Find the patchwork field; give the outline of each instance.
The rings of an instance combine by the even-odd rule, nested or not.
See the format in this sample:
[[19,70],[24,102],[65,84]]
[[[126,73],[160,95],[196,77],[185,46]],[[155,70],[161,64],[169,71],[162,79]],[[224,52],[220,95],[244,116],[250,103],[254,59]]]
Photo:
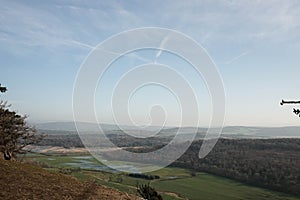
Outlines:
[[136,194],[136,185],[149,183],[160,192],[165,199],[193,199],[197,200],[206,199],[211,199],[216,200],[220,199],[224,200],[228,199],[232,200],[245,199],[249,200],[254,199],[293,200],[299,200],[300,198],[264,189],[243,184],[229,179],[216,176],[205,173],[193,173],[186,169],[169,167],[153,172],[146,174],[149,175],[155,175],[160,177],[159,179],[149,180],[127,176],[128,174],[115,171],[105,166],[88,154],[54,155],[28,154],[24,159],[24,160],[37,163],[48,169],[71,175],[82,180],[94,180],[99,184],[118,189],[120,191]]

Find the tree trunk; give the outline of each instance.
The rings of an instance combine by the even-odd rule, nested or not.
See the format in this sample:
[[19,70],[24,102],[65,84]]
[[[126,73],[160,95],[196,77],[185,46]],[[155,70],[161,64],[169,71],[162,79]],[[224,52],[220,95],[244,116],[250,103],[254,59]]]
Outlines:
[[4,154],[4,159],[7,160],[11,160],[11,154],[9,152],[5,151]]

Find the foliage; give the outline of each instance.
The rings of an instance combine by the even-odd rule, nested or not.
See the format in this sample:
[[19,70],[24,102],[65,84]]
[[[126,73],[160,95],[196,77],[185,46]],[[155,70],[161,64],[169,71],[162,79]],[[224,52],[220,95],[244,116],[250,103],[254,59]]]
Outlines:
[[233,179],[249,184],[288,193],[299,195],[300,181],[300,159],[299,155],[300,147],[300,139],[270,139],[266,140],[260,139],[250,139],[236,140],[220,139],[210,154],[205,158],[200,160],[198,157],[198,153],[202,143],[202,141],[195,141],[184,155],[175,162],[173,166],[189,168],[193,170],[202,171]]
[[[62,147],[67,148],[75,147],[80,148],[84,147],[80,138],[77,133],[66,131],[59,131],[43,130],[43,132],[46,132],[47,136],[39,143],[36,145],[45,146],[58,146]],[[56,134],[56,132],[65,133],[60,135]],[[42,131],[37,130],[40,132]]]
[[3,93],[7,91],[7,88],[3,86],[2,87],[0,83],[0,92]]
[[13,157],[15,157],[17,153],[26,153],[25,147],[31,144],[38,143],[43,137],[43,135],[37,134],[35,128],[28,126],[25,120],[27,116],[22,116],[18,114],[14,111],[9,110],[8,106],[6,102],[0,101],[0,150],[4,155],[4,159],[9,160]]
[[144,179],[149,180],[159,179],[160,177],[156,175],[152,175],[142,174],[135,173],[131,173],[129,174],[128,175],[128,176],[136,178],[140,178]]
[[162,200],[162,196],[159,194],[158,193],[154,188],[149,185],[149,183],[147,184],[142,184],[137,186],[137,191],[140,196],[147,200]]

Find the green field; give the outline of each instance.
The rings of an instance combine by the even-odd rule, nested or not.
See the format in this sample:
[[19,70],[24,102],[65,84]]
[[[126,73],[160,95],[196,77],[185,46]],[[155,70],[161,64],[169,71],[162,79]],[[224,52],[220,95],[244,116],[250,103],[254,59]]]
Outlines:
[[287,199],[298,199],[296,198],[291,198],[285,195],[273,192],[259,188],[255,187],[247,186],[238,182],[223,178],[204,173],[199,173],[194,177],[164,181],[159,181],[152,184],[154,187],[158,188],[162,191],[171,191],[176,192],[180,194],[189,199],[200,199],[210,200],[220,199],[227,200],[250,199]]
[[[229,179],[216,176],[204,173],[198,173],[192,176],[190,171],[185,169],[168,167],[148,174],[160,176],[160,179],[150,181],[150,184],[160,192],[165,199],[190,199],[199,200],[203,199],[208,200],[227,200],[238,200],[245,199],[249,200],[253,199],[258,200],[270,199],[275,200],[295,200],[300,198],[256,187],[249,186]],[[66,169],[70,169],[70,175],[82,180],[94,180],[100,184],[115,188],[121,191],[136,194],[136,185],[149,183],[149,181],[144,179],[131,177],[124,173],[96,170],[99,169],[106,169],[103,165],[95,159],[86,155],[76,155],[58,156],[60,155],[47,156],[36,154],[31,154],[26,157],[26,159],[36,161],[43,164],[53,170]],[[81,164],[86,169],[80,169]],[[93,167],[98,167],[94,169]]]

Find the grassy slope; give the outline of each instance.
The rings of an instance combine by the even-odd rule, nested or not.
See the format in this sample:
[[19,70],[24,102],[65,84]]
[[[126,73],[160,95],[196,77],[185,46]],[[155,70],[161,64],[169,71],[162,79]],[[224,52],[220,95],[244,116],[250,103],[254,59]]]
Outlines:
[[105,187],[92,183],[82,182],[72,177],[48,171],[41,168],[40,167],[13,161],[5,161],[0,158],[0,199],[74,199],[136,199],[136,198],[125,193],[122,193],[116,190]]

